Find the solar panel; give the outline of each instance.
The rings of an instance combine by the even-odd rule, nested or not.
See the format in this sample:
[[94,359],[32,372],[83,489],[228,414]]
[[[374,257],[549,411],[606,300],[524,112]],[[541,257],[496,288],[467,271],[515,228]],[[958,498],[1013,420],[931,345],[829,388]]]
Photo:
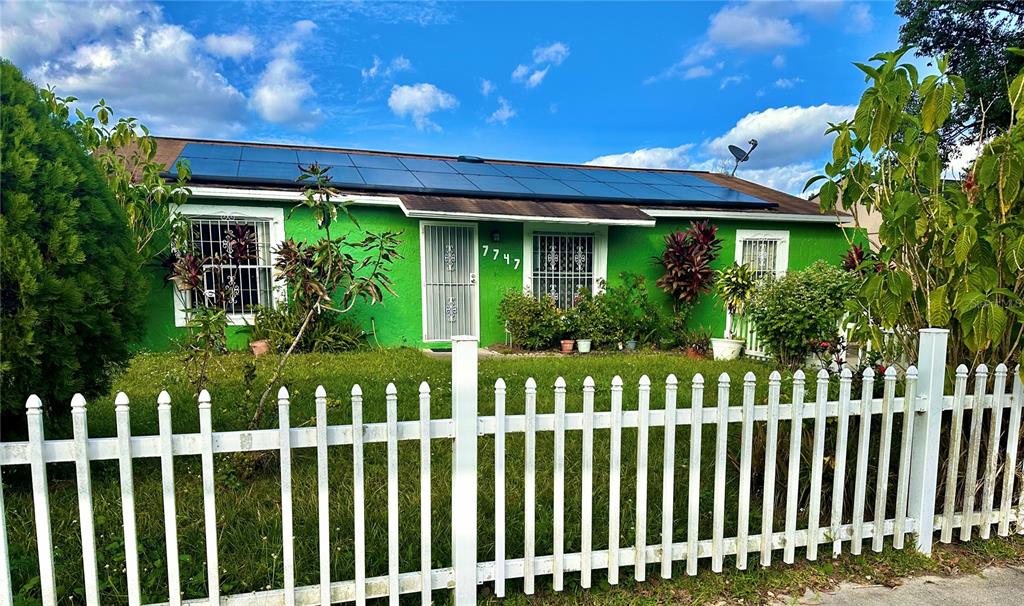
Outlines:
[[657,187],[671,195],[676,199],[681,201],[702,202],[712,203],[721,202],[721,199],[700,188],[683,185],[660,185]]
[[339,185],[348,184],[363,185],[366,183],[357,169],[351,166],[330,166],[328,173],[328,177],[331,183]]
[[537,166],[538,170],[550,177],[568,181],[591,181],[594,179],[589,176],[583,171],[572,168],[564,167]]
[[589,197],[619,199],[629,199],[633,197],[616,188],[608,184],[591,181],[562,181],[567,185],[578,191],[585,197]]
[[241,160],[246,161],[274,162],[296,164],[298,163],[298,157],[296,151],[291,149],[287,149],[266,147],[242,147]]
[[[237,177],[239,161],[220,158],[190,158],[182,156],[177,160],[188,162],[193,177]],[[176,163],[175,168],[171,174],[177,174]]]
[[420,172],[445,173],[454,174],[456,171],[446,162],[442,160],[438,160],[417,158],[401,158],[400,161],[408,170]]
[[510,165],[499,164],[494,165],[499,171],[510,177],[539,178],[547,178],[547,176],[536,168],[529,166],[508,164]]
[[350,153],[349,156],[356,167],[363,168],[371,168],[401,170],[405,170],[405,166],[401,163],[397,157],[380,155],[358,154]]
[[715,196],[721,201],[750,204],[756,203],[765,204],[765,201],[738,191],[728,188],[719,186],[717,187],[708,187],[694,188],[706,191]]
[[695,175],[682,173],[668,172],[664,173],[659,173],[664,177],[680,185],[697,186],[707,186],[712,184],[712,183]]
[[616,183],[614,187],[638,199],[649,200],[671,200],[672,196],[666,192],[658,189],[654,186],[638,183]]
[[296,181],[301,174],[299,169],[297,163],[263,162],[247,161],[242,160],[239,164],[237,176],[242,177],[264,180],[281,181]]
[[567,196],[578,197],[582,194],[575,189],[567,182],[552,179],[518,178],[517,181],[532,192],[537,194],[559,196]]
[[510,177],[502,176],[470,175],[466,177],[483,191],[493,192],[498,194],[519,193],[532,193],[529,189]]
[[315,163],[322,165],[329,165],[333,166],[344,165],[352,166],[352,161],[348,154],[344,153],[319,150],[298,150],[297,153],[299,163],[305,166]]
[[394,187],[415,188],[419,189],[423,187],[421,183],[411,172],[404,170],[396,170],[372,168],[358,168],[359,172],[367,185],[379,187]]
[[239,160],[241,156],[242,147],[237,145],[222,145],[199,143],[187,143],[182,152],[181,156],[196,158],[218,158]]
[[584,169],[585,174],[598,181],[609,183],[635,183],[638,181],[625,171],[621,171],[604,169]]
[[483,163],[470,162],[448,161],[449,165],[453,167],[458,173],[465,175],[478,175],[503,176],[501,172],[496,169],[494,165]]
[[452,190],[456,190],[479,191],[479,188],[469,181],[465,176],[454,173],[449,173],[413,172],[412,174],[421,182],[424,187],[429,188]]
[[637,181],[647,184],[656,185],[675,185],[677,183],[663,175],[652,171],[635,171],[628,174]]

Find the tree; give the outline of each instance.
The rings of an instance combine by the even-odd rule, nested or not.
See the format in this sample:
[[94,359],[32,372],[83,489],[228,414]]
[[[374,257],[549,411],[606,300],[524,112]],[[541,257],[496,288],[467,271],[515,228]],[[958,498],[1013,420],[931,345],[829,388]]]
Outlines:
[[[920,78],[914,65],[901,62],[908,48],[873,56],[872,65],[856,64],[869,82],[852,120],[830,125],[826,132],[835,135],[832,160],[825,166],[825,174],[811,178],[806,187],[821,181],[820,204],[825,213],[838,207],[849,212],[859,207],[880,213],[879,244],[861,262],[863,284],[853,310],[862,335],[882,344],[882,330],[889,330],[907,359],[913,360],[918,329],[928,327],[950,328],[950,363],[1011,363],[1020,357],[1024,326],[1024,149],[1024,70],[1017,74],[1005,92],[1012,111],[1004,133],[987,141],[962,182],[942,179],[946,167],[939,151],[940,133],[956,103],[964,97],[965,81],[951,72],[945,59],[937,60],[938,74]],[[907,100],[920,97],[921,103],[909,110]]]
[[0,380],[3,412],[22,410],[28,394],[35,393],[57,411],[69,410],[67,403],[76,391],[90,397],[107,392],[112,369],[129,358],[129,344],[141,331],[145,284],[139,256],[121,206],[116,202],[99,166],[81,147],[67,122],[51,114],[38,89],[10,63],[3,60],[0,64],[0,122],[2,126],[0,172],[2,203],[0,210]]
[[1006,92],[1008,83],[1024,66],[1024,57],[1006,52],[1007,47],[1024,47],[1024,4],[1018,0],[897,0],[896,14],[906,19],[900,30],[900,44],[918,47],[918,55],[930,57],[948,55],[949,70],[963,78],[965,89],[964,99],[954,105],[951,116],[942,130],[942,151],[948,152],[967,142],[987,139],[992,128],[1005,128],[1010,122],[1012,111]]

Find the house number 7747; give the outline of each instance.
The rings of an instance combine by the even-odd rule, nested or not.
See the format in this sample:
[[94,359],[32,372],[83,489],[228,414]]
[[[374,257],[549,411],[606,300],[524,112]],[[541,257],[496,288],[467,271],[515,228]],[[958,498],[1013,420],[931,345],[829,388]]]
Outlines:
[[[496,247],[492,249],[489,245],[482,245],[483,255],[486,259],[489,255],[493,260],[497,260],[500,253],[500,249]],[[521,262],[519,258],[512,259],[509,253],[505,253],[502,257],[506,264],[514,264],[514,269],[519,269]]]

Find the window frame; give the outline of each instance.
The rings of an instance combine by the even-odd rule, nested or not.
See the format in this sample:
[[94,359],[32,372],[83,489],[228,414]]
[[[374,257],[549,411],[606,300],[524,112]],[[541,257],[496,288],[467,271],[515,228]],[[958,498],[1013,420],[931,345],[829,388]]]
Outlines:
[[537,223],[525,223],[523,237],[522,278],[523,292],[535,295],[533,288],[533,268],[534,236],[536,232],[570,236],[582,234],[592,235],[594,239],[593,262],[593,273],[591,291],[595,293],[600,291],[599,284],[607,279],[608,226],[591,224]]
[[774,240],[778,241],[776,249],[775,270],[776,277],[784,276],[788,269],[790,234],[789,230],[759,230],[737,229],[735,240],[735,252],[734,259],[737,264],[743,264],[743,245],[745,241],[754,240]]
[[[244,220],[269,221],[269,235],[270,263],[272,267],[278,258],[274,251],[284,240],[284,212],[283,208],[243,206],[228,206],[186,203],[187,204],[172,207],[171,212],[187,217],[204,218],[208,217],[235,221]],[[187,295],[174,284],[172,296],[175,326],[181,328],[187,325]],[[254,313],[227,313],[227,322],[228,326],[240,326],[251,325],[254,319]],[[272,280],[270,305],[274,306],[286,302],[287,296],[286,288]]]

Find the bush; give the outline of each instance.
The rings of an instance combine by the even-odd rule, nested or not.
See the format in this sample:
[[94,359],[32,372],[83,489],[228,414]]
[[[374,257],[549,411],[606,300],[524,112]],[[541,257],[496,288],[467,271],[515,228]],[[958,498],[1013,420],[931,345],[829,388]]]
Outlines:
[[141,332],[147,285],[138,253],[125,216],[93,159],[84,152],[66,122],[51,116],[38,91],[10,62],[0,62],[0,138],[2,209],[0,213],[0,361],[0,388],[3,394],[2,412],[23,411],[27,395],[37,393],[50,408],[64,414],[74,393],[80,392],[87,397],[103,395],[109,388],[112,370],[129,359],[131,343]]
[[[356,350],[364,343],[365,331],[352,320],[333,313],[323,313],[314,316],[296,346],[295,353],[336,353]],[[285,353],[291,345],[305,317],[305,311],[293,305],[287,306],[282,304],[277,308],[262,306],[257,308],[250,334],[252,340],[266,340],[274,352]]]
[[806,357],[818,349],[823,341],[835,341],[837,334],[837,327],[845,312],[845,304],[858,291],[859,281],[856,275],[822,261],[817,261],[806,269],[792,272],[781,278],[770,277],[758,284],[747,306],[746,314],[755,323],[759,337],[779,362],[791,367],[801,365]]
[[715,272],[710,265],[717,258],[721,247],[721,240],[717,238],[717,227],[706,221],[698,221],[691,224],[687,231],[676,231],[665,236],[665,250],[661,257],[656,257],[654,261],[665,269],[664,273],[655,283],[671,297],[676,311],[691,306],[703,295],[710,291],[715,281]]
[[594,347],[605,346],[616,342],[614,336],[615,330],[605,304],[605,295],[601,293],[595,295],[588,289],[582,287],[576,297],[574,307],[564,313],[572,317],[571,321],[575,329],[574,338],[579,339],[590,339]]
[[505,293],[499,305],[499,316],[504,322],[514,345],[529,350],[541,350],[553,346],[563,331],[563,324],[560,311],[551,298],[546,296],[536,299],[530,294],[512,288]]
[[642,344],[648,344],[656,339],[662,326],[662,315],[660,309],[651,301],[644,277],[638,274],[624,272],[619,275],[622,284],[607,288],[601,296],[601,303],[609,319],[611,342],[618,342],[635,339]]

